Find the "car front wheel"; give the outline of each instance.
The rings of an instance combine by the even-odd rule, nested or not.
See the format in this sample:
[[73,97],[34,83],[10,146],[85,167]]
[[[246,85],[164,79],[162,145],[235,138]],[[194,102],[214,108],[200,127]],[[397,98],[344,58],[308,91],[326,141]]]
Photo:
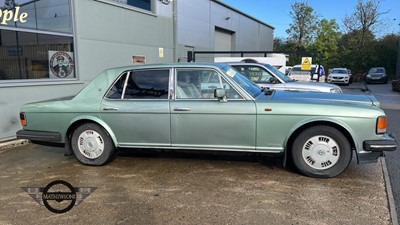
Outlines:
[[346,137],[338,130],[329,126],[315,126],[305,130],[297,136],[293,143],[291,152],[292,158],[294,164],[300,172],[307,176],[319,178],[328,178],[337,176],[343,172],[348,166],[352,157],[351,147]]
[[74,154],[80,163],[87,165],[102,165],[110,161],[114,157],[115,153],[115,148],[112,140],[108,133],[100,126],[96,124],[92,123],[85,123],[77,128],[73,133],[71,140],[71,146]]

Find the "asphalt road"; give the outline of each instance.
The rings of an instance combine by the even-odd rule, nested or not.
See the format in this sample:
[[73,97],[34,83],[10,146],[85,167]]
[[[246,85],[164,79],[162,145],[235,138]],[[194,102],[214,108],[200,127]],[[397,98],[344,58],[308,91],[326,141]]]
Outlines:
[[[391,224],[385,185],[381,163],[357,165],[354,158],[348,169],[336,179],[316,179],[305,177],[289,169],[282,168],[280,160],[272,159],[261,156],[244,154],[234,155],[210,153],[166,152],[139,152],[126,150],[119,153],[118,157],[111,163],[100,167],[92,167],[81,165],[72,157],[64,157],[62,148],[29,144],[18,147],[0,150],[0,224],[161,224]],[[94,187],[98,188],[80,204],[64,214],[54,214],[33,200],[21,187],[44,187],[51,182],[59,179],[67,181],[75,187]],[[62,207],[66,202],[52,201],[52,207]],[[362,93],[351,85],[346,91]],[[397,119],[388,114],[390,121]]]
[[[387,84],[369,84],[368,89],[370,90],[370,94],[375,96],[381,103],[384,110],[388,117],[389,126],[388,129],[389,131],[393,132],[398,143],[400,143],[400,92],[393,92],[391,89],[391,83]],[[400,165],[400,150],[398,147],[397,151],[391,152],[386,153],[386,162],[390,179],[391,184],[394,197],[396,205],[397,217],[400,218],[400,175],[399,171]],[[351,85],[350,87],[356,87],[356,85]],[[346,91],[350,91],[345,88],[344,89]]]

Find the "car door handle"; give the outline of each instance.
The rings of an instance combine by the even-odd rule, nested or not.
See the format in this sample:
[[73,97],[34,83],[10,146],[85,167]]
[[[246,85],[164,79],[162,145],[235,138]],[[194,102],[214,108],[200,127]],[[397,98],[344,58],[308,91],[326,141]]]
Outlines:
[[174,108],[174,111],[191,111],[191,108]]
[[117,111],[118,109],[119,108],[110,107],[106,107],[102,109],[105,111]]

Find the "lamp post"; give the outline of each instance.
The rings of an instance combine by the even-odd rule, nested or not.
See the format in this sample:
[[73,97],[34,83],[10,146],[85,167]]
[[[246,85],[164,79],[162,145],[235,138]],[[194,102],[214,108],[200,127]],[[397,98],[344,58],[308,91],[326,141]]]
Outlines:
[[399,31],[397,35],[397,57],[396,72],[395,79],[400,79],[400,23],[398,24],[399,26]]
[[398,24],[399,26],[398,38],[397,45],[398,43],[397,57],[396,72],[395,79],[400,79],[400,23]]

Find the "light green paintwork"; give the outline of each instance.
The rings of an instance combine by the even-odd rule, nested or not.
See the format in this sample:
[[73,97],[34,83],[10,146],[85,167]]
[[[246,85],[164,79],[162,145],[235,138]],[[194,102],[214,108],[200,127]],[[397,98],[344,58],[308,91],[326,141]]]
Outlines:
[[[379,103],[373,96],[352,95],[323,93],[276,91],[269,95],[261,94],[254,99],[240,87],[236,85],[230,77],[223,73],[218,64],[170,64],[168,65],[148,65],[117,68],[105,71],[89,84],[77,95],[71,99],[56,100],[24,105],[21,111],[26,113],[28,124],[24,130],[61,132],[65,142],[66,131],[73,123],[82,120],[90,120],[103,126],[111,136],[116,146],[121,147],[194,149],[240,151],[252,151],[277,153],[285,151],[288,140],[295,131],[305,125],[316,122],[336,124],[348,131],[358,153],[364,153],[362,146],[363,140],[375,140],[392,139],[387,135],[375,135],[376,120],[380,116],[385,116],[383,110],[379,108]],[[149,68],[175,68],[206,68],[216,70],[236,88],[244,98],[243,100],[230,100],[223,102],[216,100],[175,100],[172,96],[171,100],[109,100],[103,98],[108,89],[119,75],[126,71]],[[120,109],[116,112],[103,111],[103,107],[114,107]],[[174,108],[191,107],[191,111],[174,111]]]

